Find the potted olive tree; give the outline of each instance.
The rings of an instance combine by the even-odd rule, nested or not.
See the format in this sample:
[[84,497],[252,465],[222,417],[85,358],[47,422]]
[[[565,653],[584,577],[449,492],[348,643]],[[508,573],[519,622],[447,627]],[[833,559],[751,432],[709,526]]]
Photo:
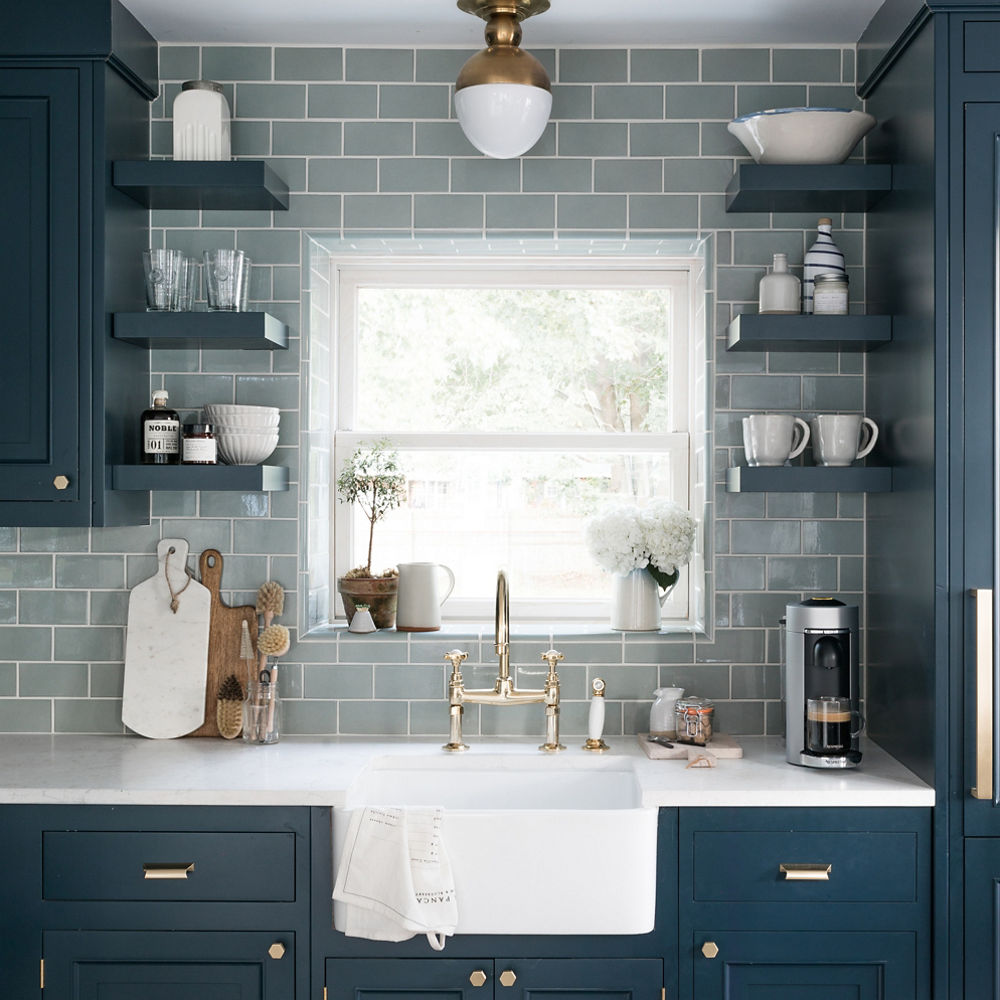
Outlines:
[[399,571],[394,567],[374,575],[371,568],[372,548],[375,524],[391,510],[399,506],[405,498],[405,477],[399,469],[397,452],[386,439],[373,443],[362,443],[344,464],[336,482],[338,502],[358,504],[369,522],[369,537],[366,563],[351,570],[338,579],[338,589],[342,597],[349,625],[359,604],[368,606],[376,628],[392,628],[395,622]]

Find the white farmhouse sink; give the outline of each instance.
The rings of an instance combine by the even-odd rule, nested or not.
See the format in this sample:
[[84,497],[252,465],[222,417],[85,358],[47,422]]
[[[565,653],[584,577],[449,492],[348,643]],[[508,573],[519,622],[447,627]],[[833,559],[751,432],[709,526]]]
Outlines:
[[[368,805],[397,806],[439,806],[445,809],[443,836],[455,879],[459,916],[456,934],[639,934],[653,930],[655,905],[657,809],[640,805],[640,793],[630,761],[611,758],[551,757],[494,754],[462,757],[382,757],[371,762],[348,791],[346,805],[334,810],[334,865],[337,869],[350,810]],[[343,927],[342,906],[334,903],[334,924]]]

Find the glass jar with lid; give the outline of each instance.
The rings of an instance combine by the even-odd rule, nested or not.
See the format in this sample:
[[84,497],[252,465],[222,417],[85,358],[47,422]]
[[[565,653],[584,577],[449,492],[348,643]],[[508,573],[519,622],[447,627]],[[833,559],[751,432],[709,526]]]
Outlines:
[[815,315],[848,315],[848,298],[849,280],[847,275],[842,272],[824,272],[814,276],[813,311]]
[[675,708],[676,736],[677,742],[704,746],[711,740],[713,731],[713,722],[714,704],[711,700],[694,696],[678,699]]

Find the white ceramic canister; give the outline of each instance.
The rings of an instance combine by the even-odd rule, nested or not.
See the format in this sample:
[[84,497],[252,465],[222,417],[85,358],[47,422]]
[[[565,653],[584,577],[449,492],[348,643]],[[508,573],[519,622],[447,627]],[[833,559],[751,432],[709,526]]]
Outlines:
[[806,253],[804,259],[802,289],[802,313],[813,314],[814,279],[817,273],[839,272],[846,275],[844,256],[831,238],[832,220],[828,218],[819,218],[817,239]]
[[173,105],[173,160],[192,161],[227,161],[231,159],[230,109],[221,84],[206,80],[196,80],[183,83],[181,92],[175,99]]
[[799,279],[788,271],[787,255],[783,253],[775,253],[773,257],[772,273],[765,275],[759,283],[759,314],[799,314],[801,306],[801,291]]
[[670,737],[676,734],[675,706],[677,700],[683,696],[685,689],[676,687],[657,688],[654,692],[655,700],[651,706],[649,728],[650,734]]

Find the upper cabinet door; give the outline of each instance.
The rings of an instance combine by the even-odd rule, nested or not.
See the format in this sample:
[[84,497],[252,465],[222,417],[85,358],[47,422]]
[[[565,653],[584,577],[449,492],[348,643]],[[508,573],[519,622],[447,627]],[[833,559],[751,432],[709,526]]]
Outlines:
[[90,206],[81,197],[83,155],[81,125],[88,113],[82,102],[80,70],[73,68],[0,68],[0,303],[0,397],[5,405],[0,427],[0,502],[65,504],[64,513],[53,518],[50,510],[44,523],[88,523],[90,487],[90,468],[81,468],[81,455],[89,453],[89,399],[82,398],[90,379],[90,284],[82,280],[82,264],[90,259]]

